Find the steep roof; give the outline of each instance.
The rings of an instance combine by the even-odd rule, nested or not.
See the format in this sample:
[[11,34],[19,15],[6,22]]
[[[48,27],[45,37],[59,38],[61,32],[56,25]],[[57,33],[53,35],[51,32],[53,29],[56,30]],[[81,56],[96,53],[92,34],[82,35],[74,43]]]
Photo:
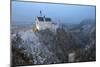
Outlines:
[[39,21],[44,21],[44,18],[42,17],[37,17]]
[[37,17],[39,21],[42,21],[51,22],[51,18],[47,17]]

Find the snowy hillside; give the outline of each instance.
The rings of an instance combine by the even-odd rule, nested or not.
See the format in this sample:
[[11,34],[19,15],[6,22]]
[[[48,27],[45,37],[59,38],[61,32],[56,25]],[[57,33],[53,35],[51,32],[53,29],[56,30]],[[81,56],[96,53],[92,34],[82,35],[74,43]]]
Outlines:
[[[13,35],[12,40],[15,40],[17,36],[18,39],[19,35],[21,39],[21,43],[17,43],[16,46],[19,48],[17,49],[22,48],[26,49],[25,50],[21,52],[27,54],[27,56],[32,55],[33,60],[32,64],[44,64],[46,61],[49,65],[49,63],[55,63],[59,62],[59,61],[55,55],[51,52],[50,52],[46,46],[40,42],[38,37],[39,35],[39,34],[34,32],[31,30],[25,32],[24,31],[22,32],[16,33],[18,34],[13,34],[12,37]],[[47,61],[50,60],[52,61]],[[14,45],[15,47],[15,44]]]
[[[96,45],[95,42],[96,41],[95,38],[96,37],[95,30],[95,25],[92,23],[90,23],[86,24],[87,21],[83,21],[81,24],[77,25],[78,26],[72,29],[68,29],[64,26],[63,28],[63,26],[59,26],[56,30],[56,32],[53,31],[48,29],[39,31],[38,32],[34,32],[32,29],[28,28],[23,30],[18,29],[18,31],[11,34],[11,38],[12,52],[12,64],[15,65],[22,65],[29,64],[27,65],[31,64],[35,65],[40,64],[46,64],[63,63],[73,62],[86,61],[95,61],[95,48],[96,50],[95,45]],[[88,22],[90,22],[89,20]]]

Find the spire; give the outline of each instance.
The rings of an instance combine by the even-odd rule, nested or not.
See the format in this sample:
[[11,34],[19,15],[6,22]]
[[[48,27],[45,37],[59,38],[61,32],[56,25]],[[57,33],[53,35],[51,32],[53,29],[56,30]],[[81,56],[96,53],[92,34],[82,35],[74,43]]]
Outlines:
[[42,16],[42,11],[40,9],[40,16]]

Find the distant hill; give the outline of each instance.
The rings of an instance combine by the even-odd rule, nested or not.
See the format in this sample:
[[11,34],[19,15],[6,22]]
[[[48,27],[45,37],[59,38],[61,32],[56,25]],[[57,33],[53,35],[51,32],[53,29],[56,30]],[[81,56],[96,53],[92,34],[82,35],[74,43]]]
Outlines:
[[96,20],[90,19],[85,19],[81,21],[80,24],[78,24],[74,27],[70,30],[82,30],[87,29],[94,26],[94,28],[96,24]]

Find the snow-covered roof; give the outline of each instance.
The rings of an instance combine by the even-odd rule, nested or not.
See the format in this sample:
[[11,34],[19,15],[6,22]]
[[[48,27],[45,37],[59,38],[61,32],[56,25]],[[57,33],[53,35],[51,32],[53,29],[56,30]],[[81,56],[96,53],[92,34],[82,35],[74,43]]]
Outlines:
[[38,20],[44,22],[42,21],[51,22],[51,18],[47,17],[37,17]]

